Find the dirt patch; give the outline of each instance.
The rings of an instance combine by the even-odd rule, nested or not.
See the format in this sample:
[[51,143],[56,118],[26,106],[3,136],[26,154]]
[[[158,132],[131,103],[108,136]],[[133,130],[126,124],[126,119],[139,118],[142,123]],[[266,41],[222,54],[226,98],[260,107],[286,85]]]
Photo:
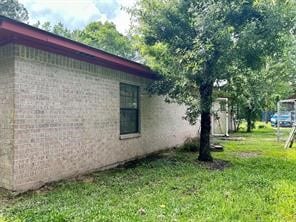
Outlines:
[[89,183],[94,183],[95,181],[95,177],[93,175],[89,174],[90,175],[79,175],[75,177],[69,179],[69,181],[73,181],[76,182],[76,181],[80,182]]
[[43,186],[37,190],[33,191],[34,192],[38,194],[44,194],[49,192],[53,190],[54,190],[54,184],[48,184]]
[[236,152],[233,154],[237,157],[242,158],[253,158],[257,157],[261,155],[261,153],[257,152]]
[[214,160],[212,161],[214,162],[199,162],[199,163],[202,167],[207,169],[210,170],[215,170],[222,171],[227,168],[231,167],[231,162],[229,161],[216,159]]
[[95,181],[95,177],[90,174],[88,175],[80,175],[63,180],[59,181],[53,182],[46,184],[38,189],[36,190],[25,192],[27,193],[34,192],[32,193],[41,194],[46,194],[52,191],[62,182],[77,182],[90,183],[94,183]]
[[94,183],[95,182],[95,178],[91,176],[86,176],[82,178],[82,182],[87,183]]
[[132,160],[128,161],[123,164],[119,165],[116,169],[132,169],[142,165],[144,165],[152,167],[152,169],[155,164],[157,165],[157,163],[177,164],[176,153],[176,148],[171,148],[171,149],[158,152],[154,153],[151,154],[141,158],[142,157]]

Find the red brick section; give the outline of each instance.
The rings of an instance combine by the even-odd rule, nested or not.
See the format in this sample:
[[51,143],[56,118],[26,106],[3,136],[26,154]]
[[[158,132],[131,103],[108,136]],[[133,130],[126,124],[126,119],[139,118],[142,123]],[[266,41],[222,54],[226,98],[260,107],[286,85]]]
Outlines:
[[143,77],[154,79],[158,76],[150,70],[149,67],[143,65],[117,56],[108,53],[74,41],[56,35],[45,31],[11,19],[7,18],[3,16],[0,16],[0,44],[6,44],[10,42],[21,44],[32,47],[48,51],[77,59],[88,62],[104,66],[110,68],[122,71]]

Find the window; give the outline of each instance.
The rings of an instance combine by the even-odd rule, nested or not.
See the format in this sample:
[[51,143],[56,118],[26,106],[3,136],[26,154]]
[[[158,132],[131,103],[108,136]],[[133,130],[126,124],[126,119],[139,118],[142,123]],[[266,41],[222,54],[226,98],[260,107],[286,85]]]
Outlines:
[[139,131],[139,87],[137,86],[121,83],[120,86],[120,133],[121,135],[125,134],[138,133]]

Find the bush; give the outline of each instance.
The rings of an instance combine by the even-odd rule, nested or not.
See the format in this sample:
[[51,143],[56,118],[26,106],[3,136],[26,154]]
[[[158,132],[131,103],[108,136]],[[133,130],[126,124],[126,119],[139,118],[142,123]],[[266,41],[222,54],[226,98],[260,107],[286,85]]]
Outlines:
[[199,150],[199,138],[190,138],[186,139],[186,140],[181,148],[182,151],[187,152],[198,152]]
[[256,125],[258,129],[262,129],[267,128],[267,124],[264,122],[257,122]]

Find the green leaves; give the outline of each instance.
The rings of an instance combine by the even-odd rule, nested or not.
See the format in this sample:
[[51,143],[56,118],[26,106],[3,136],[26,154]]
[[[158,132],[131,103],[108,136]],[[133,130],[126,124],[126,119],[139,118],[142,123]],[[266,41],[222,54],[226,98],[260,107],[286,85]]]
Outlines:
[[0,5],[0,15],[1,15],[14,19],[24,22],[27,22],[29,18],[28,12],[24,5],[19,3],[18,0],[1,0]]
[[115,24],[108,22],[103,23],[99,22],[92,22],[83,29],[80,34],[80,41],[86,44],[94,47],[125,58],[130,59],[134,59],[136,55],[135,51],[129,38],[119,33],[116,28]]
[[50,22],[46,22],[42,24],[38,22],[33,26],[35,26],[58,35],[86,44],[93,47],[124,58],[132,60],[136,60],[137,54],[135,49],[132,43],[132,39],[128,37],[123,35],[117,31],[115,24],[108,22],[103,23],[98,21],[99,22],[93,22],[87,25],[84,29],[80,30],[71,30],[67,28],[60,22],[54,25],[53,26]]
[[[274,94],[283,95],[287,93],[284,81],[289,82],[284,76],[289,76],[289,74],[282,76],[281,81],[275,76],[275,70],[281,71],[275,66],[285,67],[286,72],[292,73],[291,68],[294,60],[288,59],[280,59],[292,53],[290,40],[295,26],[295,3],[288,1],[247,0],[243,1],[212,0],[208,1],[202,0],[189,1],[140,0],[138,8],[133,11],[139,25],[137,31],[142,40],[141,52],[147,63],[158,71],[164,77],[158,84],[154,84],[150,89],[154,88],[152,92],[166,95],[176,101],[186,104],[188,108],[187,115],[197,116],[192,114],[200,112],[200,106],[195,102],[199,97],[196,92],[203,83],[227,80],[229,85],[226,92],[230,98],[244,106],[252,104],[252,110],[261,110],[267,107],[273,107],[274,99],[268,100],[267,96],[274,98]],[[271,59],[274,67],[266,70],[266,66],[271,64]],[[165,79],[169,79],[169,83]]]

